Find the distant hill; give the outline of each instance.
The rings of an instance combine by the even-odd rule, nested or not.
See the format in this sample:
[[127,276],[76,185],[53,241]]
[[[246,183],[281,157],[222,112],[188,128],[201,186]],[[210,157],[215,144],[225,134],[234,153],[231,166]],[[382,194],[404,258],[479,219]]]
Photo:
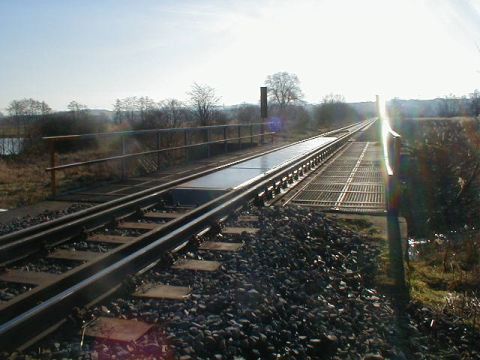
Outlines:
[[104,117],[111,121],[113,121],[114,117],[114,112],[110,110],[100,109],[91,109],[89,110],[92,115],[100,117]]
[[[387,106],[389,110],[398,114],[404,117],[442,117],[465,116],[471,115],[472,108],[470,99],[464,98],[437,98],[427,100],[409,99],[405,100],[401,99],[393,99],[387,102]],[[375,102],[360,102],[356,103],[348,103],[362,115],[369,117],[372,116],[376,116],[376,106]]]

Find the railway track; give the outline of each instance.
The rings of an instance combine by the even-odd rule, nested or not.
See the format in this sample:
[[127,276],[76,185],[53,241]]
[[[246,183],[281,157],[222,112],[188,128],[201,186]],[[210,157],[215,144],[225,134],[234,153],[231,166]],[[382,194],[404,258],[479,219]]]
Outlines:
[[[0,345],[2,349],[25,348],[44,337],[65,322],[72,309],[87,307],[114,293],[125,284],[124,280],[135,273],[143,272],[157,262],[168,261],[172,254],[198,241],[199,236],[209,231],[218,231],[228,217],[250,202],[262,203],[270,199],[294,182],[322,164],[346,144],[356,132],[371,125],[372,120],[360,124],[344,128],[322,135],[330,140],[321,146],[312,147],[308,140],[292,145],[309,148],[302,153],[256,176],[238,186],[222,191],[200,191],[202,195],[183,185],[198,181],[221,171],[236,170],[234,166],[254,159],[258,156],[228,164],[112,201],[92,207],[56,220],[0,237],[0,258],[3,268],[0,278],[4,282],[32,284],[31,288],[8,301],[0,303]],[[291,145],[262,154],[266,155],[291,150]],[[38,264],[39,258],[43,259],[45,271],[28,271],[32,268],[41,269]],[[48,269],[57,261],[55,270]],[[196,198],[188,202],[190,196]],[[318,137],[310,141],[318,141]]]

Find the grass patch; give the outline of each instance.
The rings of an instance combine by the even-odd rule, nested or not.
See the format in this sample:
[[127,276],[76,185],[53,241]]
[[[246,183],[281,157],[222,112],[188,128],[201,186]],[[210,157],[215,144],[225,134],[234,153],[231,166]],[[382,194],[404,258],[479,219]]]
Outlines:
[[471,235],[461,239],[457,239],[453,245],[449,241],[440,245],[433,242],[424,245],[417,258],[410,262],[408,268],[412,300],[421,304],[439,313],[448,313],[456,316],[467,325],[479,328],[478,319],[480,312],[480,265],[478,261],[478,236]]
[[[33,204],[46,199],[51,195],[50,174],[44,170],[50,166],[48,154],[38,154],[40,155],[18,156],[11,158],[0,159],[0,208],[14,208]],[[112,180],[118,175],[118,164],[113,163],[107,164],[108,163],[91,166],[78,167],[63,171],[58,171],[56,175],[58,187],[58,193],[71,189],[85,186],[99,180],[107,181]],[[62,154],[59,158],[58,163],[66,163],[78,161],[82,161],[82,159],[100,157],[102,154],[92,151],[77,152],[68,154]]]

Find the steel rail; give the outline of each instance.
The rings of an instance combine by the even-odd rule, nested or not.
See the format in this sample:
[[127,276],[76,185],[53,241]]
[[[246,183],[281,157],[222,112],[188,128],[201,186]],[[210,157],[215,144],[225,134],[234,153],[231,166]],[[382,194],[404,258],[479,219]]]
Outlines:
[[363,123],[331,143],[313,151],[299,159],[294,159],[282,165],[275,171],[249,184],[247,188],[243,187],[231,191],[201,206],[181,217],[168,223],[165,227],[145,234],[133,244],[127,244],[97,260],[79,267],[81,271],[69,272],[58,282],[43,287],[42,291],[31,290],[23,297],[23,301],[18,301],[0,311],[0,346],[4,349],[11,349],[27,342],[32,335],[41,333],[67,316],[73,307],[82,307],[94,301],[122,282],[125,276],[139,271],[160,258],[189,238],[226,215],[232,210],[247,202],[259,197],[265,197],[269,191],[273,191],[293,176],[312,168],[321,163],[322,159],[340,147],[357,131],[366,125]]
[[20,230],[0,237],[0,264],[7,264],[19,259],[19,251],[23,257],[43,248],[54,239],[69,239],[89,228],[105,223],[105,219],[111,219],[122,215],[129,209],[141,207],[154,202],[169,189],[180,184],[248,160],[318,137],[337,134],[359,125],[354,124],[324,133],[317,136],[256,154],[222,165],[190,175],[147,189],[116,199],[55,219]]

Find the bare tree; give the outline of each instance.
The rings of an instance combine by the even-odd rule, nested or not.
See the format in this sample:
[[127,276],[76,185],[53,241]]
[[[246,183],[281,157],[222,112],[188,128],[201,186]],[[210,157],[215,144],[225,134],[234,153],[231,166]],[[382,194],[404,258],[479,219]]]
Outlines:
[[353,123],[361,120],[360,114],[352,107],[346,103],[344,98],[342,95],[334,94],[329,94],[322,99],[322,103],[315,108],[314,113],[314,118],[318,126],[322,128],[328,128],[341,126]]
[[29,98],[30,99],[15,100],[11,101],[7,110],[10,116],[14,116],[25,115],[29,116],[40,115],[45,115],[51,113],[51,108],[44,101],[40,101]]
[[210,125],[213,121],[214,113],[220,99],[216,96],[215,91],[213,88],[207,85],[201,85],[194,83],[192,87],[192,90],[188,93],[193,110],[196,117],[200,126],[205,126]]
[[134,122],[135,118],[135,113],[137,110],[137,106],[136,108],[137,102],[137,97],[128,97],[123,99],[123,110],[126,116],[126,118],[130,123]]
[[480,91],[477,89],[476,88],[472,94],[470,94],[471,110],[472,114],[474,117],[478,117],[480,114]]
[[253,123],[259,121],[260,114],[260,110],[259,106],[255,105],[247,104],[241,104],[236,110],[236,117],[239,123]]
[[118,124],[120,124],[123,120],[123,105],[122,101],[118,98],[117,98],[114,104],[114,122]]
[[345,98],[343,95],[330,93],[323,97],[322,102],[323,104],[332,103],[345,103]]
[[144,122],[147,115],[147,114],[157,109],[157,105],[156,105],[155,101],[147,96],[143,97],[143,96],[139,98],[138,98],[134,106],[135,106],[138,112],[140,117],[140,121]]
[[11,116],[16,127],[18,136],[23,137],[27,136],[30,125],[33,122],[41,116],[47,115],[51,112],[51,108],[44,101],[40,101],[30,98],[28,99],[14,100],[10,102],[9,106],[7,109],[8,114]]
[[439,106],[439,116],[446,117],[451,117],[458,116],[460,111],[459,103],[459,98],[453,94],[450,94],[440,99]]
[[125,120],[129,121],[131,123],[138,122],[143,123],[148,119],[150,122],[152,113],[158,111],[158,107],[154,100],[146,96],[138,97],[132,96],[134,97],[127,97],[123,99],[116,99],[114,106],[114,111],[115,113],[114,118],[117,123],[119,123]]
[[71,116],[74,120],[76,120],[86,115],[88,111],[88,107],[86,105],[79,103],[75,101],[71,101],[67,106]]
[[72,112],[78,112],[83,111],[88,109],[87,105],[81,104],[75,101],[71,101],[67,106],[68,110]]
[[296,102],[302,98],[303,94],[299,86],[300,82],[297,75],[286,72],[279,72],[274,74],[267,77],[265,83],[266,87],[267,85],[270,101],[279,105],[281,111],[283,111],[288,105]]
[[166,117],[167,123],[167,127],[175,128],[180,126],[183,121],[184,123],[186,119],[185,108],[184,104],[180,101],[176,99],[170,98],[172,99],[167,99],[161,102],[160,101],[160,106]]

